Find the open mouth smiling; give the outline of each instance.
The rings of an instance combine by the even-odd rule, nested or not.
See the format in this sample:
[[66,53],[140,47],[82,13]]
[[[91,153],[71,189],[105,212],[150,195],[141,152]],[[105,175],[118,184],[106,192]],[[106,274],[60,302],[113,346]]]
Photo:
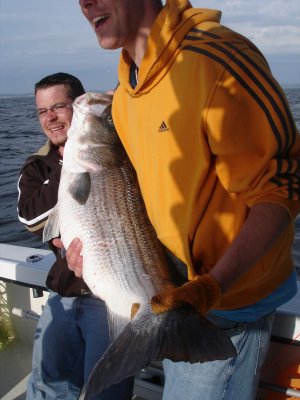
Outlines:
[[93,22],[96,29],[97,28],[105,22],[103,21],[106,21],[110,16],[110,14],[109,13],[93,18]]
[[62,125],[58,125],[60,126],[56,126],[48,127],[49,130],[54,134],[62,130],[63,128],[64,130],[64,126]]

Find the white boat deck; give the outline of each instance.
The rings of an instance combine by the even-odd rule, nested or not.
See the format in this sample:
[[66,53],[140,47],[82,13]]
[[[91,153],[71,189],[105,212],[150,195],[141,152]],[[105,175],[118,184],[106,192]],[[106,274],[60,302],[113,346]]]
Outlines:
[[[50,267],[55,259],[51,251],[0,244],[0,324],[8,325],[11,329],[14,338],[2,350],[0,341],[0,400],[24,400],[26,384],[31,368],[31,355],[32,343],[36,324],[36,320],[27,317],[32,312],[36,315],[40,315],[43,305],[47,299],[48,294],[45,287],[45,281]],[[291,301],[280,307],[277,311],[272,333],[273,337],[269,354],[262,376],[262,381],[257,400],[264,400],[270,391],[271,386],[281,384],[278,380],[278,376],[293,365],[300,365],[300,280],[297,294]],[[163,374],[160,363],[155,363],[144,372],[141,380],[137,377],[133,400],[161,400],[163,388]],[[292,391],[294,398],[300,398],[300,391]],[[33,297],[41,293],[43,297]],[[19,318],[23,311],[23,318]]]

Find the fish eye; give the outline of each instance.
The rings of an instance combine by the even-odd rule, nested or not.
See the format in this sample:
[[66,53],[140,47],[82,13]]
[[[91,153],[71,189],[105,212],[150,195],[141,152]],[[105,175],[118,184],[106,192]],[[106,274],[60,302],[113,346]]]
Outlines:
[[107,121],[111,124],[113,124],[113,119],[111,114],[110,113],[107,117]]

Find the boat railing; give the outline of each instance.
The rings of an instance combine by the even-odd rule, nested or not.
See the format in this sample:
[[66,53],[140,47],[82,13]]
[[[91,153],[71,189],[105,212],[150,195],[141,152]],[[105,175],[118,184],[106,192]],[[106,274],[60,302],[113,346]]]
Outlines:
[[[6,286],[17,285],[30,291],[30,301],[26,300],[24,296],[15,301],[5,298],[5,290],[2,290],[0,301],[0,322],[5,323],[5,318],[9,322],[13,317],[15,326],[19,324],[15,321],[20,317],[27,319],[37,320],[47,299],[48,293],[45,283],[48,272],[54,261],[54,256],[51,251],[5,244],[0,244],[0,281]],[[300,363],[300,281],[298,281],[298,293],[293,299],[279,308],[276,312],[272,333],[270,352],[263,371],[260,386],[261,399],[266,398],[263,393],[270,392],[284,393],[300,400],[300,391],[294,387],[284,386],[280,380],[280,365],[285,370],[292,366]],[[155,363],[141,372],[135,381],[135,393],[138,398],[157,400],[161,400],[164,381],[164,376],[161,363]],[[23,327],[13,326],[19,335],[24,337]],[[28,341],[33,340],[34,332],[33,327],[27,336]]]

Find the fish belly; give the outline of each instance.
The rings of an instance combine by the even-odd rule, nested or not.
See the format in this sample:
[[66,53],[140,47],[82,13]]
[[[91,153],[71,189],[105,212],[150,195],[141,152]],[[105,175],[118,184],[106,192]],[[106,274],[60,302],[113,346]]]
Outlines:
[[92,292],[104,300],[112,311],[119,315],[128,316],[133,303],[149,304],[150,300],[162,287],[159,270],[166,262],[164,252],[148,219],[142,199],[134,175],[123,168],[91,174],[91,190],[87,201],[83,206],[74,200],[68,191],[72,176],[67,173],[62,173],[59,196],[59,209],[61,234],[63,242],[66,248],[74,237],[79,237],[83,243],[83,277]]

